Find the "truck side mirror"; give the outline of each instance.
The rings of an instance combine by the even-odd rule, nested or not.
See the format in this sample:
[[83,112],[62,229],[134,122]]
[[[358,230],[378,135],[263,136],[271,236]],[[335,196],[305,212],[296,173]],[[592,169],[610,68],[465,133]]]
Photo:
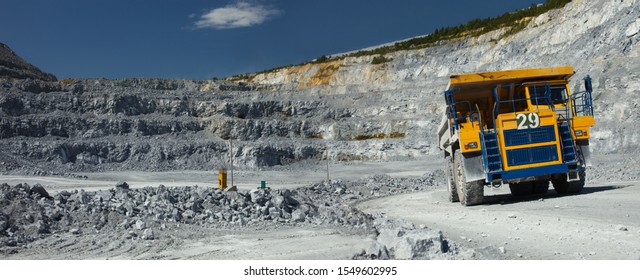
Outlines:
[[591,79],[589,75],[588,75],[584,78],[585,86],[585,90],[590,93],[592,92],[592,84]]

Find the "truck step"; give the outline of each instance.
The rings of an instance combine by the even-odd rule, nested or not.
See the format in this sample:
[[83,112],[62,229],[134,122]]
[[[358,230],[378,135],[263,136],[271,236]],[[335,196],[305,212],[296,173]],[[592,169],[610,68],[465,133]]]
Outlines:
[[484,154],[486,167],[489,172],[497,171],[502,169],[502,162],[500,152],[498,145],[498,141],[497,134],[493,131],[484,131],[482,134],[482,138],[484,147],[483,154]]
[[577,156],[573,137],[571,131],[569,122],[562,122],[558,124],[558,131],[561,139],[562,149],[562,156],[563,162],[574,162],[577,160]]

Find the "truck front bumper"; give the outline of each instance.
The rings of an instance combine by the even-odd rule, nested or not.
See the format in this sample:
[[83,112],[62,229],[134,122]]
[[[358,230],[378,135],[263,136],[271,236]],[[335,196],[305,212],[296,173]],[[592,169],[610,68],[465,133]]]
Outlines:
[[487,182],[491,183],[495,183],[498,181],[502,181],[506,182],[513,181],[517,181],[517,179],[525,179],[521,181],[529,181],[526,179],[531,178],[547,176],[557,174],[562,174],[571,171],[581,170],[583,167],[579,165],[571,165],[565,163],[561,164],[557,164],[532,168],[528,168],[506,171],[498,171],[487,173]]

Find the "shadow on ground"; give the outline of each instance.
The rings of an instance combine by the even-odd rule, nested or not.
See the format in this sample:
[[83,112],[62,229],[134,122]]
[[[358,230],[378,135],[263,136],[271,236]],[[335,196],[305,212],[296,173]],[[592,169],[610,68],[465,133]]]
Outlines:
[[[553,190],[549,190],[546,194],[540,194],[524,196],[515,197],[510,194],[501,194],[489,196],[485,196],[483,205],[508,204],[518,203],[537,200],[541,199],[550,200],[568,195],[561,195],[557,193]],[[604,191],[608,191],[625,188],[631,185],[607,185],[603,186],[597,186],[585,187],[581,193],[571,195],[574,196],[588,195],[590,194]]]

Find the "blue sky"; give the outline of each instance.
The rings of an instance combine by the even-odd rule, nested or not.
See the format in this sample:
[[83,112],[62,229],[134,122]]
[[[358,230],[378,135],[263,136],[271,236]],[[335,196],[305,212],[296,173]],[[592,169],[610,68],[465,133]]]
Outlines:
[[491,0],[424,1],[418,0],[393,1],[371,0],[248,0],[244,1],[228,0],[212,1],[190,0],[55,0],[2,0],[0,7],[0,41],[8,45],[18,54],[46,72],[51,72],[60,78],[77,77],[106,78],[149,77],[207,79],[214,76],[223,77],[307,61],[325,55],[355,50],[433,32],[435,28],[460,24],[472,19],[494,16],[544,1],[524,0],[503,1]]

